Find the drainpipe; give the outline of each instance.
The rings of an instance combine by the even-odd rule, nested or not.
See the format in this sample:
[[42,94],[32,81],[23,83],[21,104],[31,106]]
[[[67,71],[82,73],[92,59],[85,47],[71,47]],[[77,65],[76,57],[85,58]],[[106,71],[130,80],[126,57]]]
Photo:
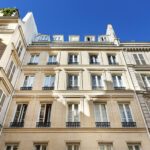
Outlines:
[[[127,70],[129,74],[133,87],[133,91],[137,101],[138,105],[140,109],[141,115],[142,113],[142,118],[143,118],[146,129],[149,139],[150,137],[150,133],[148,129],[147,123],[146,123],[144,115],[139,101],[140,101],[138,96],[137,95],[135,86],[130,72],[128,67],[127,64],[124,54],[123,50],[124,51],[122,48],[122,52],[121,50],[125,64]],[[127,53],[127,48],[126,51]]]

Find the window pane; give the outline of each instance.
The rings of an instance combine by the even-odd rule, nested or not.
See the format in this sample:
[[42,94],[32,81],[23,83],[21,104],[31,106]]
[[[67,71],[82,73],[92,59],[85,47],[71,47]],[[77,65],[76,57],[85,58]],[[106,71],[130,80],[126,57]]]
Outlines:
[[133,122],[132,115],[130,109],[129,104],[125,104],[126,111],[128,119],[129,122]]
[[127,122],[125,114],[123,107],[123,104],[119,104],[120,111],[121,115],[122,122]]
[[139,54],[140,59],[143,65],[146,64],[146,63],[142,54]]
[[94,107],[95,114],[95,118],[96,122],[101,122],[100,112],[99,105],[100,104],[95,104]]
[[101,104],[101,110],[102,114],[103,122],[108,122],[107,117],[106,109],[105,104]]

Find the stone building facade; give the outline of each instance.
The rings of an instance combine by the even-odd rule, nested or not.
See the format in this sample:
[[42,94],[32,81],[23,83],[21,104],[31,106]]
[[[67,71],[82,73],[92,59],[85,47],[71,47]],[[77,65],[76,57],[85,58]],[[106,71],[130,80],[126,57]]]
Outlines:
[[[84,41],[80,41],[80,36],[69,36],[68,41],[64,41],[64,36],[60,35],[48,36],[50,35],[37,34],[36,28],[32,31],[27,28],[23,33],[26,45],[19,64],[15,54],[14,59],[16,62],[18,73],[13,73],[14,82],[10,96],[10,103],[2,129],[2,133],[0,139],[0,148],[3,150],[57,150],[61,149],[68,150],[122,150],[149,150],[150,146],[149,133],[149,92],[150,82],[149,78],[150,54],[150,43],[123,43],[118,40],[113,29],[112,25],[108,25],[105,35],[96,36],[90,35],[84,37]],[[12,68],[10,58],[1,61],[3,65],[9,61],[7,68]],[[13,38],[10,45],[18,45],[19,43]],[[16,49],[8,47],[10,55]],[[6,77],[9,78],[5,70]]]

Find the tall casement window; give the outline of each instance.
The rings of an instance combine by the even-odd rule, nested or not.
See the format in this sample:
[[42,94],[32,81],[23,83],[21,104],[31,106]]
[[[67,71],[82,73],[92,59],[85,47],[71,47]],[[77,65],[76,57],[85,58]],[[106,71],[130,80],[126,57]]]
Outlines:
[[32,64],[37,65],[39,61],[39,54],[32,54],[30,60],[29,64]]
[[150,89],[150,75],[142,75],[142,78],[146,88]]
[[55,79],[55,75],[46,75],[45,78],[44,83],[43,90],[53,90],[54,88]]
[[79,104],[70,104],[72,103],[68,104],[68,119],[67,117],[68,122],[66,122],[66,126],[69,127],[80,127],[80,115],[79,108]]
[[92,84],[92,89],[102,89],[103,87],[103,85],[101,75],[99,75],[93,74],[92,76],[91,74]]
[[78,143],[67,143],[67,150],[79,150],[79,148],[80,144]]
[[20,57],[23,49],[23,47],[21,43],[21,42],[20,40],[17,46],[17,50],[16,48],[19,58]]
[[36,126],[39,127],[50,127],[50,123],[51,111],[51,104],[49,104],[41,103],[41,106],[39,118],[39,123],[38,121]]
[[18,104],[17,107],[13,122],[11,122],[10,126],[13,127],[23,127],[24,125],[24,121],[25,117],[28,104]]
[[47,144],[34,144],[34,150],[47,150]]
[[32,90],[32,86],[34,81],[34,76],[30,75],[32,76],[25,76],[25,78],[24,82],[23,87],[20,88],[23,90]]
[[0,112],[1,110],[2,105],[3,106],[6,96],[2,90],[0,88]]
[[78,90],[79,88],[79,75],[73,74],[69,74],[68,77],[68,89],[71,90]]
[[134,123],[133,120],[132,113],[131,112],[130,105],[128,104],[119,104],[120,113],[122,122],[122,127],[135,127],[136,125],[135,121]]
[[106,143],[101,143],[103,144],[99,144],[99,146],[100,150],[112,150],[112,144]]
[[78,54],[69,54],[68,57],[68,64],[78,64]]
[[110,122],[108,122],[108,120],[106,108],[106,104],[104,103],[94,103],[94,109],[95,117],[95,121],[96,127],[107,127],[105,128],[110,127]]
[[89,56],[90,62],[88,63],[93,64],[99,64],[98,54],[90,54]]
[[46,63],[50,65],[57,64],[57,55],[49,55],[48,62]]
[[113,85],[114,89],[124,89],[125,88],[123,83],[123,79],[122,75],[112,75]]
[[6,150],[18,150],[18,144],[6,144]]
[[117,62],[116,55],[114,54],[108,54],[107,57],[108,57],[108,61],[110,65],[117,65],[118,63]]
[[145,65],[146,63],[144,58],[142,54],[133,54],[134,59],[137,65]]
[[140,145],[141,144],[128,144],[128,150],[141,150]]
[[9,69],[8,67],[7,75],[10,81],[12,81],[13,76],[16,69],[16,67],[13,61],[11,61],[10,64]]

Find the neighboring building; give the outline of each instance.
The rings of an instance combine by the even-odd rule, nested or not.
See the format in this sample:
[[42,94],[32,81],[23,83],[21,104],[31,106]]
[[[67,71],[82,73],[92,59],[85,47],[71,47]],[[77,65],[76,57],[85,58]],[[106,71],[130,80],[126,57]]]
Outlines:
[[[0,12],[0,128],[2,128],[5,117],[6,114],[13,95],[16,84],[17,78],[18,78],[21,71],[21,67],[23,58],[25,54],[27,45],[29,45],[31,42],[34,35],[38,33],[36,27],[32,13],[28,13],[23,20],[20,20],[18,11],[16,9],[12,9],[6,8],[8,9],[1,9]],[[9,12],[11,13],[6,13]],[[27,32],[30,31],[32,32]]]
[[[80,36],[76,35],[69,36],[69,41],[64,41],[63,35],[55,35],[51,37],[48,35],[36,34],[31,43],[26,38],[27,46],[25,49],[25,54],[18,68],[18,77],[15,72],[13,76],[16,80],[13,93],[13,87],[10,97],[11,102],[3,128],[0,140],[0,149],[5,150],[54,150],[64,149],[67,150],[119,150],[149,150],[150,144],[147,120],[145,122],[140,104],[143,106],[139,100],[149,94],[141,91],[136,78],[136,66],[128,63],[130,55],[130,50],[134,50],[135,46],[137,51],[141,46],[147,47],[147,56],[148,58],[150,45],[148,43],[144,46],[144,43],[139,44],[133,43],[122,43],[117,39],[114,31],[111,25],[107,25],[106,35],[98,36],[98,40],[94,35],[85,36],[84,41],[80,41]],[[36,30],[28,32],[28,28],[24,31],[24,36],[28,38],[27,33],[34,35]],[[133,53],[133,57],[140,58],[139,62],[144,63],[142,55],[134,56],[138,53]],[[148,74],[148,67],[142,66],[139,71],[144,69],[144,75]],[[143,80],[147,87],[149,79],[145,75]],[[131,57],[130,61],[135,61]],[[138,96],[139,91],[142,96]],[[11,54],[11,47],[9,51]],[[149,64],[148,60],[147,58],[147,64]],[[11,76],[5,75],[10,78]]]

